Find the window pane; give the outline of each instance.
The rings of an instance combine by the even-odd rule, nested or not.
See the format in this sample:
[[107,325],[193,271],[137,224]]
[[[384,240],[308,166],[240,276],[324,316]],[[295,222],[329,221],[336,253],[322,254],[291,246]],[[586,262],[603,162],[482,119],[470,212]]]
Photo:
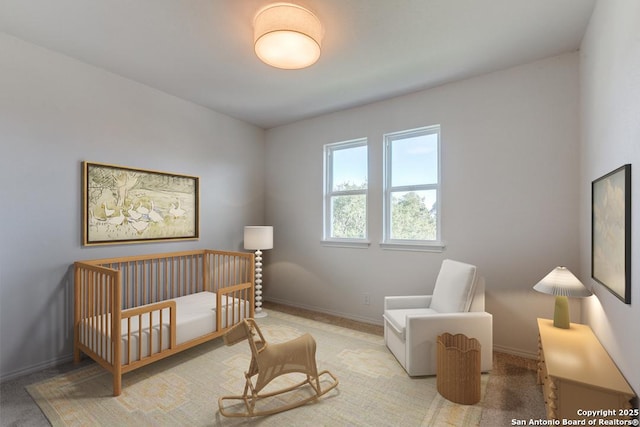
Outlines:
[[332,205],[332,218],[331,237],[336,238],[366,238],[366,195],[349,195],[347,196],[334,196],[331,201]]
[[391,239],[426,240],[436,240],[436,200],[437,194],[436,190],[423,190],[425,191],[395,192],[391,192]]
[[434,184],[438,182],[438,134],[428,134],[399,139],[393,139],[391,146],[391,184],[393,187],[398,186],[427,184]]
[[358,189],[367,189],[367,145],[361,146],[343,149],[338,149],[333,151],[333,184],[332,191],[336,191]]

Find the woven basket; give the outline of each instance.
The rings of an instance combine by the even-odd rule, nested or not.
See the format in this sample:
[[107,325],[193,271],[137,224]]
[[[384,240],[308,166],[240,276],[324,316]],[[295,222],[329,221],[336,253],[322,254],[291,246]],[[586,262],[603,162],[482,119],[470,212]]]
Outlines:
[[437,337],[437,390],[445,398],[453,402],[463,404],[474,404],[480,401],[481,393],[480,381],[481,377],[481,365],[480,344],[477,339],[468,337],[462,334],[451,335],[447,332]]

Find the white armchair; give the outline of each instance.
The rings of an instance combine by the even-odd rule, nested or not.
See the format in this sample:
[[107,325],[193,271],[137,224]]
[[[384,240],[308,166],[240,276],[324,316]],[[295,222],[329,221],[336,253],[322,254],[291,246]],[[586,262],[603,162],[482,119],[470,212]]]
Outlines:
[[452,334],[463,334],[470,338],[476,338],[481,346],[481,370],[485,372],[492,369],[492,352],[493,348],[492,329],[492,315],[484,311],[484,280],[478,276],[475,266],[447,259],[443,261],[432,295],[406,296],[389,296],[384,298],[384,337],[387,346],[410,376],[436,375],[437,336],[445,332]]

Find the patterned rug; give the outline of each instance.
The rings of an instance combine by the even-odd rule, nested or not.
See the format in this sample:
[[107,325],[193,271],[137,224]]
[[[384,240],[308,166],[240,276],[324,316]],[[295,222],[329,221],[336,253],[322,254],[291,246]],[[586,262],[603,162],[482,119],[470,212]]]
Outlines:
[[[30,386],[28,391],[53,426],[228,426],[258,424],[265,426],[392,426],[478,426],[482,411],[482,400],[477,405],[458,405],[443,398],[437,393],[435,377],[410,378],[387,349],[381,337],[270,310],[268,317],[257,320],[268,343],[284,342],[308,332],[316,339],[318,370],[330,370],[339,379],[340,385],[315,402],[292,410],[262,418],[226,418],[219,413],[217,401],[219,396],[241,394],[244,386],[243,374],[249,365],[250,351],[246,341],[227,347],[218,339],[124,375],[122,395],[112,397],[112,379],[104,369],[94,364]],[[482,375],[482,395],[484,399],[488,375]]]

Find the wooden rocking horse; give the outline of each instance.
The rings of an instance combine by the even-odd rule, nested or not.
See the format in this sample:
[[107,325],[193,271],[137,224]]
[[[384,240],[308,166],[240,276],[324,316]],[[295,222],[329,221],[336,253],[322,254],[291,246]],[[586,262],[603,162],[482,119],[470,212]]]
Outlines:
[[[220,413],[228,417],[249,417],[269,415],[295,408],[317,399],[338,385],[338,379],[327,370],[318,373],[315,359],[316,343],[313,337],[308,333],[287,342],[274,344],[268,344],[253,318],[247,318],[229,330],[224,336],[225,345],[233,345],[243,340],[248,339],[252,355],[249,369],[245,374],[246,381],[243,394],[238,396],[228,396],[220,397],[218,401]],[[310,397],[296,399],[292,402],[286,402],[275,407],[264,409],[255,409],[258,402],[299,389],[309,385]],[[300,373],[305,375],[306,379],[291,386],[266,393],[260,393],[271,381],[280,376],[293,373]],[[329,385],[321,389],[321,378],[324,374]],[[243,408],[237,412],[228,411],[233,405]],[[236,402],[225,406],[228,401]]]

